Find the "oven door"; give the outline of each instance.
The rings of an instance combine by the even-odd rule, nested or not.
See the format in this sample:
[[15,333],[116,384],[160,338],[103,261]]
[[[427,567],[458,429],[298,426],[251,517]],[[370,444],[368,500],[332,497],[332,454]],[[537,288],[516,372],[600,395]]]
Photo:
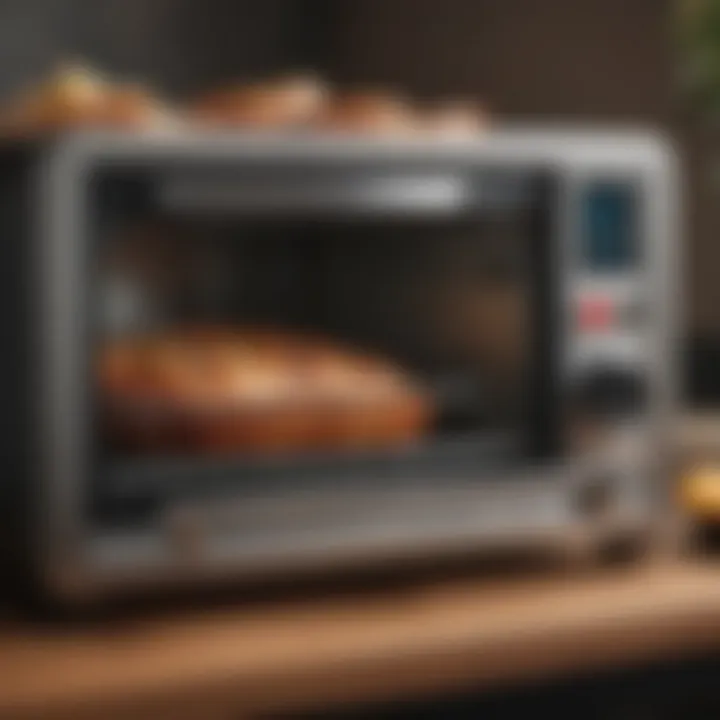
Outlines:
[[[553,228],[557,198],[551,176],[541,172],[446,161],[407,161],[213,165],[194,162],[166,167],[145,164],[113,166],[95,173],[89,199],[93,222],[87,239],[91,270],[87,305],[93,312],[87,360],[91,394],[92,514],[103,523],[146,523],[179,503],[332,491],[382,492],[397,488],[474,483],[560,456],[562,448],[558,374],[560,266]],[[247,435],[215,444],[194,442],[204,420],[188,420],[183,437],[167,438],[154,415],[128,412],[124,424],[145,423],[143,442],[126,442],[129,436],[106,426],[103,382],[96,377],[108,347],[137,344],[137,338],[176,338],[207,327],[242,334],[260,328],[301,343],[304,336],[347,352],[351,364],[370,356],[414,387],[426,403],[427,420],[383,441],[370,431],[304,441],[300,436],[268,443],[260,431],[256,448]],[[307,392],[306,424],[315,422],[313,396]],[[282,396],[276,408],[278,428],[284,423]],[[354,416],[359,426],[364,416],[360,406]],[[365,423],[381,422],[370,414]],[[236,372],[242,377],[242,357]]]
[[[464,537],[477,531],[477,489],[531,477],[540,464],[554,465],[565,452],[560,392],[562,262],[557,223],[558,187],[552,173],[536,168],[507,167],[460,156],[331,156],[290,160],[253,157],[156,157],[144,151],[94,160],[89,183],[75,185],[59,175],[50,238],[48,308],[52,317],[52,473],[63,478],[53,485],[51,537],[67,532],[111,539],[97,562],[146,566],[151,577],[168,558],[165,541],[188,516],[212,534],[215,559],[258,561],[380,543],[412,542],[454,532]],[[116,385],[107,380],[107,363],[118,355],[133,358],[135,372]],[[208,341],[222,337],[219,366],[217,344],[208,359]],[[258,400],[269,393],[274,401],[256,414]],[[531,511],[515,503],[516,525]],[[488,519],[503,522],[487,503]]]

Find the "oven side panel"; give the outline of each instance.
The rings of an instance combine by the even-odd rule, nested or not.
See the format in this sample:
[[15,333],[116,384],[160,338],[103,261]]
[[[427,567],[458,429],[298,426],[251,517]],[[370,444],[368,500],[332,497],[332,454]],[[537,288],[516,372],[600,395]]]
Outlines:
[[2,586],[6,595],[17,596],[28,588],[33,565],[35,529],[40,520],[35,511],[39,489],[37,460],[41,451],[35,441],[36,420],[33,409],[33,400],[38,356],[33,329],[36,325],[35,304],[38,288],[33,270],[35,253],[37,248],[34,220],[44,212],[37,204],[36,187],[36,169],[40,148],[24,146],[3,149],[0,153],[0,227],[3,231],[0,246],[0,396],[3,402],[0,417],[0,565],[3,577]]

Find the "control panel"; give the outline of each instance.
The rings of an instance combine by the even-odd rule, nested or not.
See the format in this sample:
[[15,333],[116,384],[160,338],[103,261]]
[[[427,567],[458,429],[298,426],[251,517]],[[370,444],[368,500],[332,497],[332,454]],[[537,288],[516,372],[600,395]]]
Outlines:
[[570,363],[572,408],[583,416],[608,421],[634,416],[642,411],[649,394],[648,379],[651,308],[646,307],[647,284],[643,277],[645,270],[640,228],[641,216],[639,186],[630,179],[592,179],[581,183],[578,189],[580,201],[571,239],[571,269],[568,302],[570,329]]

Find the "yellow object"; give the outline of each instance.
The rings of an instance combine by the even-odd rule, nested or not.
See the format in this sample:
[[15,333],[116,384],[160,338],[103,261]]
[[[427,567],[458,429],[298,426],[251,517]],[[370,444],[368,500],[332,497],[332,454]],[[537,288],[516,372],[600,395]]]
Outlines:
[[684,508],[690,515],[707,520],[716,520],[720,523],[720,466],[702,466],[689,471],[682,480],[680,488],[680,500]]

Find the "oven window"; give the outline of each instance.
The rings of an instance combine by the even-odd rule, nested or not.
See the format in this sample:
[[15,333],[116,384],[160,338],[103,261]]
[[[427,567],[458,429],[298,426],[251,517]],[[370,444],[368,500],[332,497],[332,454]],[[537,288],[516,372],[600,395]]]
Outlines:
[[431,482],[454,475],[472,478],[497,464],[520,461],[531,425],[538,299],[534,244],[539,243],[536,214],[532,205],[414,219],[407,213],[345,217],[341,214],[169,212],[152,206],[140,185],[118,180],[98,185],[97,237],[93,242],[93,322],[91,360],[97,455],[104,491],[133,498],[159,496],[169,491],[197,493],[216,486],[256,485],[260,489],[287,482],[386,482],[404,477]]

